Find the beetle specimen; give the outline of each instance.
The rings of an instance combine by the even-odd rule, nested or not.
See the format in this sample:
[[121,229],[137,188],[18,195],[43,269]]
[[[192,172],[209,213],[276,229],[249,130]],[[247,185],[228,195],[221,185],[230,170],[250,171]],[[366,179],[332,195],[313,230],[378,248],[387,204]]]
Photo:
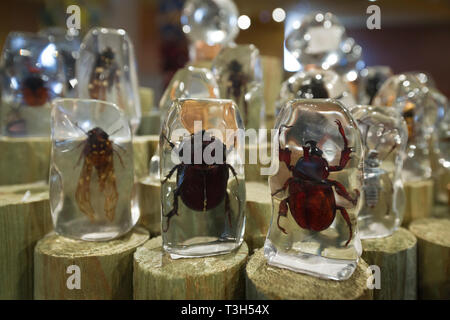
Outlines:
[[[100,127],[96,127],[86,132],[87,138],[79,146],[84,145],[76,166],[78,166],[84,156],[84,163],[79,178],[75,196],[79,209],[88,216],[91,221],[94,221],[95,212],[91,204],[91,178],[94,167],[97,172],[100,192],[104,194],[105,198],[104,205],[105,216],[111,221],[113,221],[118,198],[113,158],[114,152],[116,152],[121,163],[122,167],[124,167],[120,154],[114,149],[115,144],[109,139],[109,135]],[[112,135],[121,128],[112,133]],[[80,129],[84,132],[81,128],[77,126]]]
[[[177,177],[172,210],[163,217],[167,217],[167,223],[166,228],[162,231],[166,232],[169,228],[170,220],[174,215],[178,215],[178,198],[180,197],[185,205],[191,209],[204,212],[217,207],[225,198],[225,212],[231,225],[230,201],[227,191],[227,187],[230,170],[239,185],[236,172],[234,168],[226,162],[227,148],[219,139],[203,130],[184,138],[177,152],[180,159],[183,157],[183,151],[186,146],[190,149],[191,154],[189,164],[183,162],[173,167],[162,182],[162,184],[166,183],[171,177],[176,170],[177,172]],[[207,164],[202,156],[202,163],[195,164],[194,159],[194,151],[200,152],[200,150],[194,150],[194,140],[202,141],[201,151],[203,156],[204,149],[213,144],[217,145],[211,153],[212,157],[215,157],[215,150],[222,149],[223,159],[220,163]],[[167,140],[172,150],[176,146],[163,134],[163,138]]]
[[325,99],[329,98],[328,92],[324,85],[323,81],[314,77],[308,82],[310,83],[303,84],[296,92],[291,83],[288,84],[289,89],[291,93],[295,94],[296,98],[303,98],[312,99],[310,98],[319,99]]
[[[349,237],[345,245],[348,245],[352,237],[352,227],[349,215],[344,207],[337,205],[332,186],[337,193],[355,205],[359,196],[359,191],[355,189],[356,197],[352,198],[343,185],[339,182],[334,180],[328,179],[329,173],[343,170],[350,159],[350,155],[354,148],[348,147],[348,141],[341,123],[338,119],[334,121],[338,126],[339,132],[344,141],[344,148],[341,152],[339,165],[334,166],[330,166],[327,161],[322,155],[322,150],[317,147],[317,142],[312,140],[307,141],[302,147],[303,151],[303,156],[297,161],[295,165],[291,165],[291,150],[286,147],[282,150],[279,146],[279,160],[285,163],[292,175],[284,184],[282,188],[273,193],[272,196],[288,189],[288,197],[284,199],[280,202],[277,223],[278,228],[284,233],[287,234],[286,230],[280,226],[280,217],[287,217],[287,213],[289,208],[294,219],[301,228],[316,231],[321,231],[327,229],[334,220],[337,210],[339,210],[347,224],[349,229]],[[290,128],[290,126],[282,125],[279,130],[279,135],[282,128]]]
[[[119,84],[120,71],[117,64],[115,60],[115,55],[113,51],[110,47],[108,47],[97,56],[95,64],[91,74],[89,84],[88,83],[89,94],[91,98],[101,100],[107,100],[107,91],[111,89],[114,83]],[[118,97],[119,103],[119,107],[122,107],[123,103],[122,103],[120,94],[120,90],[117,90]]]
[[46,82],[43,77],[39,69],[30,67],[28,67],[29,73],[22,82],[21,86],[21,90],[23,98],[23,102],[27,105],[33,107],[39,107],[43,105],[48,101],[50,96],[48,88],[46,86]]
[[[246,93],[247,89],[247,85],[250,80],[248,76],[242,69],[242,65],[236,60],[233,60],[229,63],[228,68],[229,74],[227,84],[226,98],[228,99],[232,98],[235,102],[239,104],[242,95]],[[244,119],[246,125],[248,121],[248,105],[246,100],[244,96],[243,102],[243,106],[245,118]]]

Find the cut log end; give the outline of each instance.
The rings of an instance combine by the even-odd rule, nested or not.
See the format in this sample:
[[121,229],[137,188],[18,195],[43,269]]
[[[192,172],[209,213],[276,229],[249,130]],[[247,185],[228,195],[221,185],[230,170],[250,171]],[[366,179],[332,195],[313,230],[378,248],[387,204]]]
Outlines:
[[198,258],[172,259],[162,250],[162,238],[158,237],[150,240],[136,251],[134,255],[134,298],[138,300],[147,299],[240,299],[244,299],[244,269],[248,254],[248,248],[245,242],[236,250],[227,254]]
[[246,290],[248,299],[291,300],[341,300],[372,299],[373,293],[367,286],[367,281],[368,275],[367,271],[368,265],[361,258],[356,269],[350,279],[343,281],[326,280],[285,269],[278,268],[268,265],[262,249],[258,249],[250,258],[246,268]]

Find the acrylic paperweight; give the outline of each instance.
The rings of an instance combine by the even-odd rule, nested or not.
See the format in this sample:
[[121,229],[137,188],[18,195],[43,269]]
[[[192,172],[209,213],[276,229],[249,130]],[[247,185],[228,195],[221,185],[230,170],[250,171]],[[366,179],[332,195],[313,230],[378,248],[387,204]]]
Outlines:
[[261,61],[258,49],[253,45],[233,45],[223,48],[213,62],[212,70],[217,80],[220,90],[221,97],[227,99],[232,99],[238,106],[246,128],[252,128],[257,129],[265,126],[264,124],[265,106],[263,89],[264,90]]
[[191,61],[206,60],[212,60],[216,54],[220,51],[221,47],[232,42],[239,32],[237,21],[239,13],[237,8],[232,0],[187,0],[183,9],[181,18],[182,30],[187,35],[191,42],[190,49],[190,57]]
[[58,52],[56,44],[47,36],[30,33],[12,32],[8,36],[4,45],[0,64],[2,69],[1,78],[0,134],[7,136],[50,136],[50,122],[51,100],[57,97],[64,96],[66,89],[66,79],[62,60]]
[[47,28],[40,31],[39,30],[39,34],[50,37],[49,38],[55,45],[59,54],[61,57],[66,80],[66,92],[64,97],[75,97],[75,87],[77,83],[75,72],[75,64],[78,57],[81,42],[79,37],[75,35],[68,33],[67,29],[59,27],[53,27],[51,28]]
[[381,87],[373,100],[373,104],[379,106],[386,106],[395,108],[404,118],[406,122],[408,131],[408,140],[405,160],[403,170],[403,178],[404,182],[410,181],[425,180],[431,178],[431,171],[429,147],[429,141],[434,130],[437,117],[437,107],[429,98],[429,88],[423,85],[414,75],[408,74],[401,74],[390,77]]
[[373,100],[378,91],[386,80],[394,75],[390,67],[386,66],[373,66],[362,69],[360,73],[360,78],[358,90],[358,102],[362,105],[369,105],[373,103]]
[[245,227],[245,186],[243,160],[244,151],[243,130],[243,124],[238,109],[233,101],[216,99],[178,99],[172,106],[162,128],[160,139],[161,179],[162,227],[163,248],[174,258],[208,256],[228,253],[241,245]]
[[278,157],[278,170],[268,177],[272,196],[272,220],[264,247],[264,252],[269,264],[275,266],[328,279],[341,280],[349,279],[355,269],[362,250],[357,225],[357,217],[362,204],[361,197],[363,169],[363,151],[360,134],[357,125],[350,114],[343,105],[335,100],[313,99],[299,99],[288,102],[277,117],[275,128],[278,132],[271,144],[279,146]]
[[96,99],[114,103],[124,112],[128,119],[134,135],[139,126],[141,117],[141,110],[136,64],[133,45],[127,33],[122,29],[92,28],[83,39],[80,49],[79,57],[76,63],[77,90],[79,98]]
[[[198,68],[191,66],[187,66],[177,71],[171,80],[162,97],[159,105],[161,116],[161,123],[165,120],[172,104],[176,99],[187,98],[219,98],[219,88],[215,79],[211,71],[205,68]],[[150,179],[155,181],[160,179],[160,167],[159,150],[152,157],[150,163]]]
[[395,110],[391,108],[372,106],[358,106],[352,110],[352,114],[360,129],[364,148],[364,204],[358,215],[358,223],[360,238],[364,239],[385,237],[391,235],[401,224],[405,206],[405,197],[401,175],[407,140],[407,131],[406,124],[402,116]]
[[286,39],[285,45],[287,49],[300,63],[304,67],[308,65],[315,65],[324,69],[334,68],[340,61],[340,57],[342,53],[340,46],[342,42],[346,37],[345,28],[333,14],[329,13],[316,12],[307,15],[303,17],[300,27],[291,31],[288,35]]
[[349,110],[353,108],[356,104],[355,100],[347,83],[335,72],[331,70],[325,70],[313,67],[308,67],[306,71],[301,71],[295,74],[282,83],[282,86],[276,104],[276,115],[286,105],[288,101],[295,99],[335,99],[343,103],[344,106]]
[[52,147],[50,173],[50,204],[55,231],[61,235],[72,238],[90,241],[103,241],[116,238],[128,232],[138,221],[140,214],[135,190],[132,139],[132,135],[127,117],[113,104],[97,100],[83,99],[58,99],[53,102],[51,119],[52,129]]

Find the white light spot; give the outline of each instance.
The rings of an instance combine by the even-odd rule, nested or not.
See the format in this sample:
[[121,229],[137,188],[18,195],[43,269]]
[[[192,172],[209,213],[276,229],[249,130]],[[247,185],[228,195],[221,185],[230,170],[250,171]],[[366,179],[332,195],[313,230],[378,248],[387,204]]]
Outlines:
[[285,20],[286,16],[286,15],[285,11],[281,8],[277,8],[273,10],[272,15],[273,20],[277,22],[281,22]]
[[187,34],[190,33],[191,29],[189,25],[185,25],[182,27],[182,31]]
[[319,22],[323,21],[324,17],[323,14],[320,13],[316,15],[315,18],[317,22]]
[[356,71],[352,70],[353,71],[348,72],[346,76],[348,81],[350,81],[351,82],[356,80],[357,79],[357,75]]
[[300,28],[301,24],[299,20],[295,20],[293,23],[292,27],[296,30]]
[[240,15],[238,19],[238,27],[243,30],[245,30],[249,28],[251,24],[251,19],[246,15]]

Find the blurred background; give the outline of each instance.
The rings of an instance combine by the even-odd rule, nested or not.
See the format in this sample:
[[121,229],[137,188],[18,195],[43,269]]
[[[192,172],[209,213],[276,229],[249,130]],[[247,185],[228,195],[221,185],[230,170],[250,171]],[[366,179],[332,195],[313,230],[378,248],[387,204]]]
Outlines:
[[[241,30],[236,43],[254,43],[263,55],[277,56],[283,60],[286,76],[296,69],[295,63],[284,53],[284,34],[301,21],[302,16],[312,11],[328,11],[336,14],[347,29],[348,35],[352,37],[363,47],[363,58],[367,65],[389,65],[396,74],[405,71],[425,71],[431,74],[436,81],[438,88],[446,95],[450,97],[450,0],[316,0],[312,1],[294,0],[234,0],[241,15],[249,16],[240,25]],[[154,88],[156,101],[157,101],[174,72],[188,61],[188,42],[181,28],[180,14],[185,0],[95,0],[85,1],[18,0],[14,1],[2,1],[0,5],[0,42],[3,44],[9,31],[37,31],[43,28],[55,26],[66,28],[66,9],[69,5],[76,4],[81,8],[81,38],[91,27],[100,26],[125,29],[133,40],[137,59],[140,85]],[[370,30],[366,28],[367,7],[373,3],[381,8],[381,30]]]

